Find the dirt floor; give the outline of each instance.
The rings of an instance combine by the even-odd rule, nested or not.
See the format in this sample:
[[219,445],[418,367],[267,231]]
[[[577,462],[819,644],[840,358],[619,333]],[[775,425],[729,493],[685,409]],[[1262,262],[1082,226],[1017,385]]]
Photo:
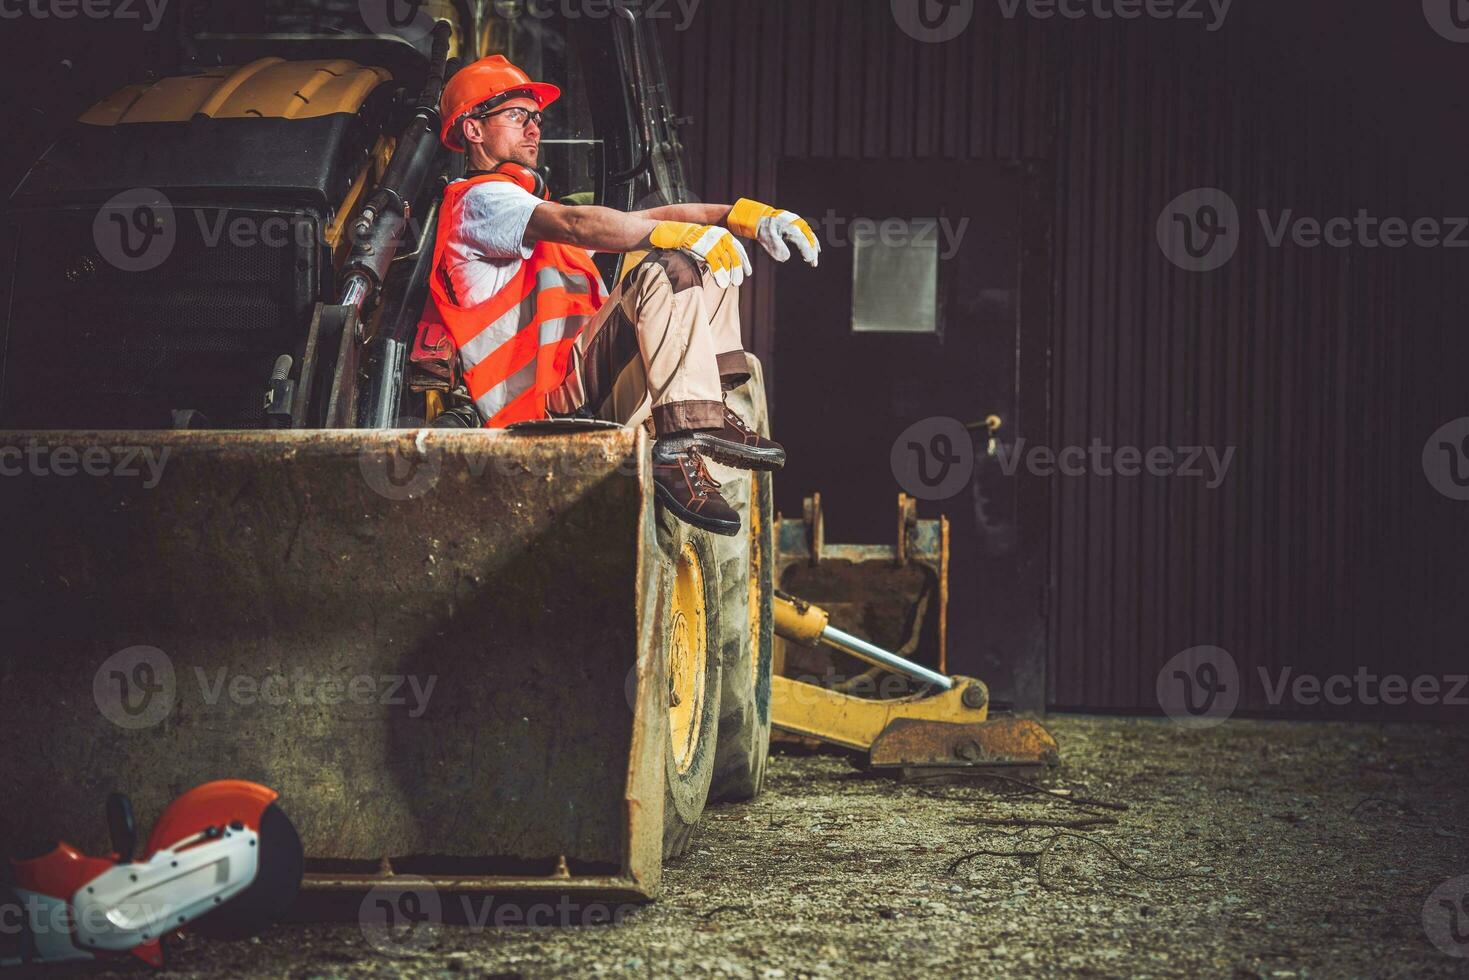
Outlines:
[[[347,924],[292,924],[240,946],[189,938],[173,951],[171,975],[190,977],[834,977],[1469,977],[1469,959],[1449,956],[1430,937],[1469,958],[1469,920],[1448,922],[1444,895],[1468,912],[1469,872],[1469,728],[1234,721],[1220,728],[1193,732],[1161,720],[1053,717],[1065,764],[1046,784],[1128,809],[1082,806],[994,780],[957,785],[903,784],[861,773],[840,757],[774,757],[768,792],[758,803],[711,810],[689,857],[667,869],[663,899],[648,908],[615,910],[620,924],[566,928],[422,928],[410,936]],[[1071,828],[1023,823],[1070,822]]]

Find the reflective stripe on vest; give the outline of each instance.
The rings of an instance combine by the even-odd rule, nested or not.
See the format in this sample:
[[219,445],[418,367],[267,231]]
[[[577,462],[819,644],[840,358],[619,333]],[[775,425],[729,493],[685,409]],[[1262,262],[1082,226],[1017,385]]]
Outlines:
[[514,182],[507,175],[490,175],[450,185],[445,194],[426,318],[440,319],[458,347],[469,392],[491,428],[501,428],[516,422],[546,418],[545,397],[561,386],[571,365],[573,343],[603,302],[600,274],[585,251],[552,243],[538,243],[512,279],[491,298],[473,307],[461,307],[450,298],[443,256],[462,195],[478,183],[495,180]]
[[[471,393],[485,418],[493,420],[518,398],[525,394],[534,384],[544,365],[542,355],[549,350],[553,376],[557,387],[565,376],[565,369],[569,364],[569,349],[567,358],[557,357],[558,349],[564,344],[571,345],[591,318],[584,315],[545,321],[539,326],[537,356],[518,371],[481,395],[475,393],[476,386],[471,384]],[[465,358],[466,372],[470,371],[470,362],[466,353]],[[485,333],[495,328],[493,324]]]

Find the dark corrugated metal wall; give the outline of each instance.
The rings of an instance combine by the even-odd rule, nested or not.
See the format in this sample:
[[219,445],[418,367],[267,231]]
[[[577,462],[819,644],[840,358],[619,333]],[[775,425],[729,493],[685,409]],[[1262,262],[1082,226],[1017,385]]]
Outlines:
[[[660,20],[677,110],[695,121],[682,132],[690,157],[690,187],[704,201],[727,201],[744,195],[771,201],[776,195],[777,168],[780,157],[953,158],[1043,158],[1048,134],[1043,37],[1023,24],[1015,25],[1024,45],[974,29],[963,40],[944,45],[919,44],[897,31],[888,1],[846,0],[710,0],[700,6],[687,31],[674,31],[677,20]],[[755,350],[765,356],[773,348],[775,278],[768,270],[754,279],[744,302]]]
[[[1303,3],[1288,11],[1237,6],[1220,32],[1177,22],[1078,22],[1001,17],[998,5],[980,3],[969,31],[949,44],[918,44],[896,29],[888,0],[720,0],[703,4],[687,32],[666,31],[677,106],[697,121],[685,131],[694,190],[705,200],[774,199],[780,157],[954,158],[1047,160],[1055,176],[1054,303],[1048,319],[1031,311],[1024,328],[1050,331],[1053,355],[1050,433],[1026,433],[1050,444],[1237,448],[1229,481],[1212,492],[1196,480],[1057,478],[1052,489],[1049,692],[1055,707],[1154,708],[1157,669],[1177,651],[1208,643],[1231,650],[1248,680],[1260,665],[1319,673],[1461,669],[1466,511],[1429,488],[1418,460],[1428,434],[1469,409],[1460,373],[1465,362],[1464,251],[1268,248],[1255,210],[1326,218],[1358,211],[1415,218],[1469,213],[1454,171],[1465,157],[1456,119],[1462,49],[1430,34],[1416,7],[1343,15],[1327,4]],[[1242,247],[1226,268],[1207,274],[1175,270],[1155,244],[1154,225],[1166,202],[1199,185],[1224,188],[1241,207]],[[745,298],[754,349],[768,359],[780,321],[765,260]],[[1257,679],[1246,690],[1249,707],[1267,708]]]

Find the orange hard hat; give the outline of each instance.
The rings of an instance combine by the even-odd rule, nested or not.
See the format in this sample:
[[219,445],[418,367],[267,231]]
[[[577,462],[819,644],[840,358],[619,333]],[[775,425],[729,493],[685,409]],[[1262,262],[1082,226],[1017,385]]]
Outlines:
[[502,55],[494,55],[464,67],[454,75],[445,88],[440,105],[442,123],[441,140],[451,151],[464,152],[465,148],[458,126],[463,116],[487,101],[504,96],[521,96],[533,99],[543,110],[561,96],[561,90],[555,85],[535,82],[523,71],[511,63]]

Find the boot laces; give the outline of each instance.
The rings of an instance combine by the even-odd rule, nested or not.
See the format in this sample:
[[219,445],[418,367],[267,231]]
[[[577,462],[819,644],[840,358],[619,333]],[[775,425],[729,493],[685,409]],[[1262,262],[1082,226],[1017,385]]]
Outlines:
[[707,463],[701,454],[690,449],[689,456],[690,461],[696,465],[691,481],[694,491],[702,496],[719,491],[723,485],[714,478],[707,468]]

